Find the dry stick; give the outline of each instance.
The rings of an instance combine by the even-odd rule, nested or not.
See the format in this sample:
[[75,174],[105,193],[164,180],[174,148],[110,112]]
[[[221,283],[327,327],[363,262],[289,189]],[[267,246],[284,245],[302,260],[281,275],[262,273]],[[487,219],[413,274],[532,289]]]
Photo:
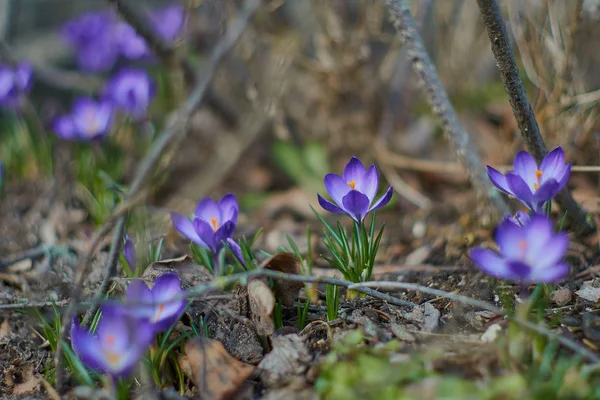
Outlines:
[[[477,0],[483,22],[489,37],[493,54],[497,62],[498,67],[509,101],[523,138],[527,147],[539,163],[545,157],[548,152],[542,137],[532,108],[525,91],[517,66],[516,61],[501,12],[496,0]],[[556,197],[556,201],[563,210],[567,212],[567,217],[572,223],[574,229],[577,234],[584,236],[594,233],[596,229],[593,222],[580,207],[565,187]]]
[[542,325],[538,325],[517,316],[508,316],[505,311],[488,303],[464,296],[414,284],[401,282],[388,282],[383,281],[379,282],[367,282],[350,285],[347,289],[356,290],[363,288],[371,288],[375,287],[381,289],[404,289],[413,290],[432,295],[442,297],[486,310],[504,316],[528,329],[552,339],[556,340],[564,346],[588,360],[595,363],[600,363],[600,358],[595,354],[583,346],[568,338],[553,332],[549,329]]
[[[251,17],[261,4],[261,0],[249,0],[245,5],[240,14],[214,48],[210,55],[201,68],[198,82],[182,107],[153,144],[150,150],[141,162],[136,172],[135,177],[125,198],[125,202],[135,197],[138,191],[142,190],[144,186],[150,177],[154,167],[158,162],[170,143],[185,133],[188,122],[194,112],[200,104],[221,60],[237,41],[248,24]],[[103,235],[97,235],[78,269],[74,285],[72,300],[63,317],[60,336],[58,343],[65,341],[76,303],[80,300],[82,289],[83,280],[89,268],[94,252],[102,239]],[[56,385],[59,391],[63,384],[63,373],[61,365],[63,351],[61,346],[57,346],[54,362],[56,371]],[[105,225],[101,230],[105,235],[111,229]],[[112,265],[107,265],[107,270],[111,269]],[[109,219],[114,222],[114,217]]]
[[478,154],[471,145],[469,136],[460,123],[437,74],[436,70],[425,49],[414,20],[404,0],[387,0],[396,28],[400,35],[414,69],[425,89],[430,104],[434,113],[440,120],[450,143],[454,148],[456,155],[466,172],[470,182],[476,190],[495,206],[499,218],[509,213],[509,208],[500,193],[489,180]]

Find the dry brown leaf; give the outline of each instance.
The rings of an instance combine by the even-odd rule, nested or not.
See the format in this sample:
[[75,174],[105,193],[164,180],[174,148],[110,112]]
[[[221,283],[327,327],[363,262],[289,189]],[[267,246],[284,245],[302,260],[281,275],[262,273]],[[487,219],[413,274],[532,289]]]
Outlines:
[[[266,260],[262,265],[263,268],[289,274],[300,274],[300,261],[293,254],[285,252],[281,252]],[[274,279],[274,290],[276,298],[280,300],[281,304],[285,306],[292,306],[297,298],[299,292],[305,283],[280,280]]]
[[2,339],[11,335],[12,333],[12,329],[7,318],[0,324],[0,339]]
[[275,306],[275,298],[271,290],[266,282],[258,279],[254,279],[249,282],[247,287],[250,310],[252,320],[255,322],[256,330],[259,335],[268,336],[274,332],[274,324],[271,316]]
[[272,342],[273,350],[262,359],[257,368],[260,378],[265,385],[270,386],[280,383],[285,380],[303,374],[306,370],[307,366],[311,359],[309,352],[302,338],[295,334],[290,335],[278,336],[272,337]]
[[13,388],[13,393],[14,395],[30,393],[37,390],[40,384],[40,379],[34,375],[34,367],[29,364],[24,366],[22,370],[22,383],[17,384]]
[[192,380],[204,399],[213,400],[219,400],[228,398],[237,391],[244,381],[246,381],[252,374],[256,367],[252,365],[244,363],[234,358],[226,351],[221,342],[215,340],[200,338],[189,341],[185,344],[185,355],[181,357],[179,362],[183,372]]

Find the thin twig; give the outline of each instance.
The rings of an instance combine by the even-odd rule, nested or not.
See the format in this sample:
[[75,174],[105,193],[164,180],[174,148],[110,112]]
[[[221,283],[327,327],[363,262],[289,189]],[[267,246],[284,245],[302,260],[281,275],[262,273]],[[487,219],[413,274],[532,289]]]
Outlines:
[[[493,54],[496,60],[504,87],[508,95],[510,104],[527,148],[539,163],[548,153],[532,108],[525,91],[519,72],[500,8],[496,0],[477,0],[483,22],[489,37]],[[567,218],[571,221],[574,231],[578,234],[586,236],[595,232],[595,227],[592,221],[573,198],[565,187],[556,197],[556,201],[562,209],[567,212]]]
[[39,258],[46,255],[50,253],[51,251],[49,247],[45,245],[41,245],[34,248],[26,250],[20,254],[8,259],[0,261],[0,269],[3,269],[15,264],[26,259],[34,259]]
[[28,300],[23,302],[17,303],[0,304],[0,309],[5,310],[16,309],[39,308],[55,306],[58,307],[63,307],[69,304],[70,299],[62,299],[64,300],[54,301],[37,302]]
[[488,303],[461,295],[446,292],[439,290],[410,283],[400,282],[385,282],[367,282],[350,285],[347,289],[354,290],[358,290],[362,288],[397,289],[404,289],[413,290],[432,295],[442,297],[489,311],[499,315],[502,315],[524,327],[552,339],[556,340],[567,348],[579,354],[584,358],[595,363],[600,363],[600,357],[576,342],[562,335],[557,334],[541,324],[535,324],[520,317],[515,315],[509,315],[503,310]]
[[428,100],[434,113],[440,120],[450,143],[454,148],[457,157],[464,168],[471,183],[475,189],[491,203],[495,206],[498,219],[511,212],[497,189],[493,185],[488,178],[479,156],[470,143],[470,139],[468,134],[461,125],[450,102],[447,94],[438,77],[437,72],[424,47],[421,37],[418,32],[416,25],[405,1],[401,0],[387,0],[396,28],[399,33],[406,48],[414,70],[425,88]]
[[[198,82],[182,107],[153,144],[149,151],[141,162],[137,170],[124,201],[126,202],[135,197],[144,186],[150,178],[155,167],[171,143],[187,132],[187,125],[194,112],[199,106],[221,60],[237,41],[247,26],[251,17],[261,4],[261,0],[248,0],[238,16],[221,39],[215,46],[210,55],[201,67]],[[96,248],[103,236],[98,235],[78,268],[75,281],[72,300],[63,317],[59,343],[65,341],[74,311],[76,303],[80,300],[82,289],[83,280],[89,270],[92,258]],[[54,361],[56,372],[56,385],[59,390],[63,387],[62,352],[62,346],[58,345]],[[107,263],[107,272],[114,268],[111,263]],[[105,226],[101,230],[106,234],[110,229]],[[111,248],[111,254],[118,250]],[[117,228],[115,235],[120,232]]]

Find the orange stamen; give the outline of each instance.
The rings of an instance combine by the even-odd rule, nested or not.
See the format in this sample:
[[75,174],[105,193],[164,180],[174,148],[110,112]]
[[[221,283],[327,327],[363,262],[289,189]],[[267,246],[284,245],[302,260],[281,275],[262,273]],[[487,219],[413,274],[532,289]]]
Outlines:
[[114,344],[115,340],[115,337],[113,335],[109,335],[106,340],[108,341],[106,342],[110,345]]
[[523,250],[525,250],[527,247],[527,242],[524,240],[523,240],[519,242],[519,247]]
[[211,218],[210,217],[210,222],[212,226],[214,232],[215,231],[218,229],[219,229],[220,225],[217,218],[215,217]]
[[539,170],[536,170],[535,172],[537,183],[534,184],[534,189],[537,190],[539,189],[541,181],[541,178],[543,174],[543,172]]
[[355,181],[353,180],[349,182],[347,182],[347,183],[349,187],[353,190],[355,189]]
[[164,304],[159,304],[158,307],[158,309],[154,318],[154,320],[155,322],[159,320],[161,315],[164,310],[165,306]]
[[120,355],[116,353],[107,353],[106,357],[107,357],[108,362],[113,366],[118,364],[120,359]]

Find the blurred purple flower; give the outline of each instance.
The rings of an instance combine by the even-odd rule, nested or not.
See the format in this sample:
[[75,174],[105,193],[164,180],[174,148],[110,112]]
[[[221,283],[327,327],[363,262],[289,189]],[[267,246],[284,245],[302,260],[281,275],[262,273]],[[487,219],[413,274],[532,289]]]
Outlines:
[[84,14],[68,22],[62,29],[62,35],[65,41],[74,48],[77,56],[77,64],[81,69],[93,72],[104,71],[111,69],[115,64],[119,55],[118,37],[115,33],[115,28],[117,21],[115,14],[109,11],[103,11],[99,12],[92,12]]
[[498,227],[495,234],[496,242],[500,250],[499,254],[490,249],[479,247],[470,249],[469,256],[474,263],[485,272],[496,277],[526,284],[538,282],[553,283],[562,279],[569,273],[569,266],[563,260],[569,245],[569,240],[567,234],[563,232],[554,233],[553,222],[545,216],[540,214],[532,216],[522,227],[509,220],[505,220]]
[[156,92],[154,84],[148,75],[144,70],[138,69],[123,68],[112,77],[106,85],[104,92],[104,98],[112,103],[118,108],[128,113],[134,118],[138,120],[144,118],[147,114],[148,108]]
[[111,127],[113,111],[113,105],[106,101],[98,101],[88,98],[78,98],[73,105],[71,114],[60,116],[54,121],[53,128],[57,135],[61,138],[66,140],[81,141],[90,141],[103,138],[109,133]]
[[149,49],[147,44],[143,38],[139,36],[133,27],[124,22],[120,22],[115,25],[113,34],[115,35],[117,39],[119,52],[126,58],[134,60],[141,59],[149,55]]
[[0,64],[0,106],[14,107],[18,107],[22,95],[28,92],[31,86],[32,66],[26,62],[21,62],[14,67],[4,64]]
[[518,226],[522,226],[528,223],[530,219],[530,215],[527,213],[523,211],[518,211],[513,215],[509,216],[505,219],[513,223]]
[[175,41],[179,35],[185,23],[185,15],[184,8],[180,5],[176,5],[174,4],[155,11],[150,14],[150,19],[156,31],[166,42],[171,43]]
[[74,317],[70,331],[72,347],[74,351],[84,364],[91,368],[111,375],[116,378],[129,375],[146,351],[154,337],[153,327],[148,319],[132,319],[125,311],[123,305],[116,303],[107,303],[102,308],[102,314],[95,335],[80,325]]
[[182,215],[175,213],[171,213],[171,219],[174,227],[187,238],[196,244],[210,250],[215,257],[223,247],[223,242],[231,238],[235,232],[239,208],[235,195],[231,194],[227,194],[221,198],[218,203],[209,198],[202,199],[197,205],[193,221]]
[[126,235],[123,251],[124,256],[130,268],[130,269],[134,270],[136,268],[137,262],[137,251],[133,242],[129,236],[130,235]]
[[164,331],[173,326],[181,316],[186,308],[187,302],[185,298],[174,299],[183,296],[186,292],[180,286],[180,281],[178,275],[174,273],[164,273],[157,278],[152,289],[150,290],[144,281],[140,279],[136,279],[132,281],[127,289],[126,296],[126,301],[133,304],[138,303],[145,303],[150,305],[131,306],[127,308],[128,314],[134,318],[149,319],[153,326],[156,333]]
[[564,150],[559,146],[546,155],[539,167],[532,155],[524,151],[519,152],[516,156],[514,162],[514,171],[509,172],[504,175],[488,165],[487,170],[490,178],[494,185],[504,192],[515,197],[522,203],[533,211],[541,211],[545,203],[551,200],[566,184],[570,176],[571,164],[565,164]]
[[379,181],[377,168],[373,165],[367,170],[358,158],[352,157],[346,166],[341,176],[336,174],[331,173],[326,175],[324,181],[326,189],[333,202],[326,200],[318,194],[318,199],[319,203],[324,209],[333,213],[344,214],[348,215],[358,222],[361,223],[368,213],[384,206],[390,201],[393,193],[391,185],[382,197],[374,203],[373,203],[377,194]]

